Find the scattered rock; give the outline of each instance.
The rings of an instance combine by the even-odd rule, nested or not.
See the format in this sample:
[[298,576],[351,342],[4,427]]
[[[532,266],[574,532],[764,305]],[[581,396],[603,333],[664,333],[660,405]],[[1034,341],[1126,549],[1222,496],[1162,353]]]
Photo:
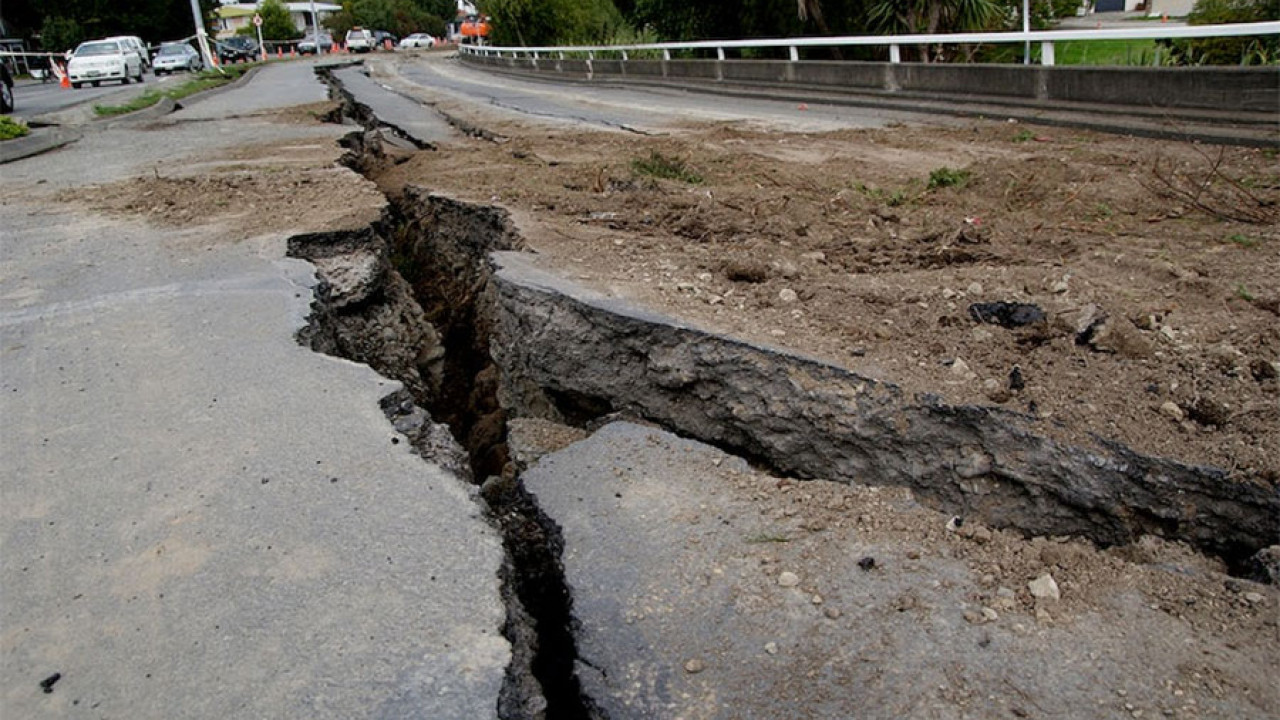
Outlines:
[[1012,391],[1022,391],[1025,387],[1025,380],[1020,366],[1014,365],[1009,374],[1009,389]]
[[999,613],[993,608],[984,606],[981,611],[985,621],[988,622],[993,622],[999,619]]
[[1202,396],[1196,400],[1188,410],[1187,416],[1194,421],[1202,425],[1216,427],[1224,426],[1229,422],[1231,415],[1230,409],[1224,404],[1207,397]]
[[1260,382],[1275,379],[1280,375],[1280,368],[1277,368],[1277,363],[1271,362],[1263,358],[1256,358],[1250,362],[1249,367],[1250,372],[1254,379]]
[[789,279],[794,278],[800,275],[800,269],[795,263],[789,260],[778,260],[771,264],[779,276]]
[[796,292],[790,288],[783,288],[779,293],[779,300],[784,303],[793,303],[798,300],[798,296]]
[[1247,592],[1244,594],[1244,598],[1249,604],[1255,605],[1262,604],[1265,598],[1261,593],[1255,592]]
[[56,672],[42,680],[39,684],[45,694],[50,694],[53,692],[54,686],[61,678],[61,673]]
[[1256,552],[1249,560],[1250,576],[1255,580],[1273,585],[1280,585],[1280,545],[1274,545]]
[[959,378],[966,380],[976,379],[977,375],[963,359],[957,358],[951,363],[951,374]]
[[1175,421],[1179,421],[1183,420],[1185,415],[1182,409],[1175,403],[1171,401],[1165,401],[1160,407],[1160,413]]
[[1021,327],[1044,322],[1047,316],[1039,306],[1033,304],[1000,302],[974,303],[969,306],[969,313],[978,323],[993,324],[1009,329]]
[[837,619],[841,616],[841,612],[838,608],[832,607],[827,607],[824,611],[824,615],[829,619]]
[[858,566],[864,571],[870,571],[876,567],[876,560],[870,556],[865,556],[858,561]]
[[795,573],[788,571],[784,571],[779,574],[777,581],[778,585],[789,588],[798,586],[800,583],[800,578]]
[[778,652],[778,647],[776,642],[767,642],[764,647],[765,652],[770,655],[776,655]]
[[964,619],[971,624],[981,624],[985,622],[985,618],[982,612],[972,609],[968,609],[963,612]]
[[705,665],[702,660],[695,658],[685,662],[684,667],[685,671],[690,674],[696,674],[705,670]]
[[732,259],[725,262],[723,270],[728,280],[735,282],[754,283],[763,283],[770,277],[770,268],[763,263],[747,260]]
[[1060,592],[1057,584],[1052,575],[1046,573],[1028,583],[1028,588],[1032,596],[1039,600],[1052,600],[1056,601],[1060,599]]
[[815,251],[813,252],[806,252],[801,255],[801,259],[813,262],[825,262],[827,258],[825,253],[821,251]]
[[970,296],[976,296],[980,295],[984,292],[984,288],[979,282],[973,282],[968,285],[965,292]]
[[811,603],[816,606],[823,605],[824,600],[820,594],[814,594],[811,599]]

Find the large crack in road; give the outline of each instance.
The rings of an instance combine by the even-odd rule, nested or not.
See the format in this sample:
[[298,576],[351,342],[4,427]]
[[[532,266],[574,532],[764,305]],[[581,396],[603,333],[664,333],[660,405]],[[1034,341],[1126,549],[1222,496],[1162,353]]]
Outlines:
[[[505,635],[515,649],[498,711],[502,718],[604,717],[605,711],[584,693],[578,676],[573,597],[564,577],[562,530],[526,488],[507,442],[510,414],[584,426],[619,410],[795,475],[908,486],[929,504],[987,524],[1027,533],[1085,537],[1104,546],[1128,543],[1146,533],[1185,540],[1221,557],[1242,574],[1257,572],[1262,550],[1272,543],[1280,501],[1264,488],[1227,487],[1213,470],[1150,458],[1113,443],[1106,454],[1058,445],[1035,435],[1016,414],[938,402],[911,403],[894,387],[824,364],[697,331],[617,305],[526,266],[518,254],[524,242],[503,209],[469,204],[411,187],[390,201],[384,219],[362,232],[297,236],[290,241],[290,255],[315,262],[321,280],[310,325],[299,338],[314,349],[367,363],[408,388],[383,402],[389,418],[423,456],[474,480],[503,536],[507,558],[502,577],[509,610]],[[347,165],[370,176],[393,161],[384,153],[385,124],[347,96],[348,116],[363,127],[347,138]]]

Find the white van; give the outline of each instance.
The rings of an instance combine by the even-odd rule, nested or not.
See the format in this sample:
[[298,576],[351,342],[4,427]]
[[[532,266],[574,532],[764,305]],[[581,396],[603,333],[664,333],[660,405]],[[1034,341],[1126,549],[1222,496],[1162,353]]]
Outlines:
[[117,40],[100,40],[81,43],[73,53],[68,63],[67,70],[71,84],[76,89],[87,83],[97,87],[102,81],[118,80],[123,84],[128,84],[132,78],[140,83],[144,81],[144,71],[138,53]]
[[144,68],[150,68],[152,64],[151,58],[146,46],[140,38],[136,36],[115,36],[104,39],[109,40],[113,40],[121,43],[126,47],[133,50],[138,56],[140,61]]

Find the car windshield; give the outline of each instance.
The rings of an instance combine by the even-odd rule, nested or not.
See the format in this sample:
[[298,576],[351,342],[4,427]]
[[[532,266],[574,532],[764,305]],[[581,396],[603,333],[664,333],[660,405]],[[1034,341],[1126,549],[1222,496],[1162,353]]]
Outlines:
[[185,46],[181,45],[163,45],[160,49],[158,54],[162,56],[177,55],[182,55],[186,53]]
[[118,54],[121,52],[119,46],[116,42],[97,42],[82,44],[75,52],[76,57],[101,56]]

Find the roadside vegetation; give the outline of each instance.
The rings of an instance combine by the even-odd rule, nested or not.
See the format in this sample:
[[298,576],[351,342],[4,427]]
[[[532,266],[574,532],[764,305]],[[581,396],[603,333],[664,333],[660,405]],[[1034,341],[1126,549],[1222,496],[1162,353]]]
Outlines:
[[154,105],[166,97],[177,101],[197,93],[225,85],[236,80],[257,64],[238,64],[225,66],[222,73],[216,70],[202,71],[190,79],[175,87],[162,90],[150,90],[121,105],[95,105],[94,109],[97,116],[110,117],[131,113]]
[[0,141],[3,141],[23,137],[29,133],[29,129],[27,125],[8,116],[0,116]]

